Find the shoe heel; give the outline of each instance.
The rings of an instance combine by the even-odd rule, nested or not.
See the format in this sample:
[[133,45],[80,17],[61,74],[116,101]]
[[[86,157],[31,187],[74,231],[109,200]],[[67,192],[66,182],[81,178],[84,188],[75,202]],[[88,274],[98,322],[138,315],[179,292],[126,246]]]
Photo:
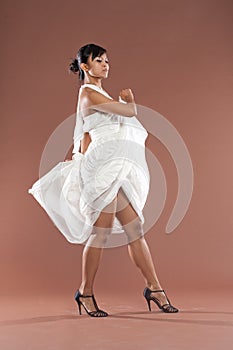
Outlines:
[[79,313],[81,316],[81,301],[79,299],[80,294],[78,290],[75,295],[75,301],[76,301],[78,305]]
[[81,314],[81,304],[78,300],[78,306],[80,316]]
[[146,299],[147,301],[148,306],[150,313],[151,311],[150,299]]

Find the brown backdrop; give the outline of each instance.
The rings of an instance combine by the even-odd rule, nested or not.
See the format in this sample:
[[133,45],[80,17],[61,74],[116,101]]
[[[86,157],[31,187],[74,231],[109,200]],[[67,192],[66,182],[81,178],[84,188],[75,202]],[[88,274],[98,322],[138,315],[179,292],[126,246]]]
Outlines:
[[[176,199],[177,187],[177,173],[173,162],[164,146],[150,134],[146,144],[158,157],[166,174],[168,186],[168,195],[165,208],[159,220],[146,235],[156,266],[158,276],[165,289],[227,289],[232,287],[232,200],[233,196],[232,177],[232,60],[232,1],[203,0],[148,1],[137,4],[133,1],[92,1],[86,2],[68,1],[22,1],[1,1],[1,36],[2,40],[1,61],[1,237],[0,255],[1,283],[0,294],[5,295],[63,292],[73,293],[80,282],[82,245],[72,245],[66,241],[27,190],[37,178],[41,153],[51,133],[62,121],[75,112],[77,90],[79,86],[76,76],[66,73],[70,57],[74,57],[79,47],[88,43],[95,43],[107,48],[111,64],[109,78],[102,83],[105,88],[116,99],[120,90],[127,87],[132,88],[137,103],[153,108],[167,118],[183,137],[191,156],[194,170],[194,190],[189,209],[181,223],[171,235],[165,234],[165,227]],[[96,288],[101,291],[105,288],[111,292],[131,291],[144,288],[144,281],[129,259],[126,246],[105,250],[96,281]]]

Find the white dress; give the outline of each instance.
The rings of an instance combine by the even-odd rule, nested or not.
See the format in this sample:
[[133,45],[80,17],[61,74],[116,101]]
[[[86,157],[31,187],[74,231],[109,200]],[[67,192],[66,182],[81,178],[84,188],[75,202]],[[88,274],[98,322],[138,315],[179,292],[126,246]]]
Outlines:
[[[60,162],[47,173],[35,182],[28,192],[34,197],[47,213],[54,224],[70,243],[80,244],[85,242],[93,231],[93,226],[103,208],[113,200],[121,186],[143,224],[145,219],[142,212],[149,192],[150,177],[145,155],[145,141],[148,135],[146,130],[136,117],[127,117],[98,111],[83,118],[77,110],[76,117],[76,123],[74,133],[74,147],[72,160]],[[84,155],[79,152],[80,142],[84,132],[88,132],[92,139]],[[124,227],[115,216],[112,230],[113,234],[124,234]],[[83,84],[80,89],[88,87],[97,91],[112,99],[107,92],[93,84]],[[119,98],[119,102],[124,102]]]

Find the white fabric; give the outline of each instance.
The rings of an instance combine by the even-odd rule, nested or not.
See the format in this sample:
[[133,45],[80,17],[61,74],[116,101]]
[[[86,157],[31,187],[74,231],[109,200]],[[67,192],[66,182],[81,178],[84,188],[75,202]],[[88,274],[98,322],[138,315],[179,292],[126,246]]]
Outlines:
[[[74,147],[72,161],[60,162],[45,175],[36,181],[28,191],[45,210],[55,225],[70,243],[84,243],[93,231],[93,226],[103,208],[112,201],[117,194],[121,186],[143,224],[144,220],[142,211],[148,195],[150,181],[150,177],[145,156],[145,143],[148,133],[136,117],[128,117],[96,111],[95,113],[83,118],[77,110],[76,117],[76,124],[74,132]],[[80,142],[85,132],[89,132],[92,141],[84,154],[79,152]],[[115,216],[112,233],[124,233],[124,228]],[[87,86],[111,98],[107,92],[91,84],[83,84],[81,89]],[[119,102],[123,102],[119,96]]]

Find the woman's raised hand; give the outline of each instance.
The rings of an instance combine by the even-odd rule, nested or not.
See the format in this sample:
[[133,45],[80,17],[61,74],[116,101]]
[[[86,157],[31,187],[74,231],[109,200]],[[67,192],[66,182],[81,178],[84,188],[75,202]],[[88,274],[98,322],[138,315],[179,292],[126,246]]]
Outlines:
[[119,95],[123,101],[127,102],[129,103],[134,102],[134,96],[131,89],[129,87],[128,89],[124,89],[120,91],[120,95]]

